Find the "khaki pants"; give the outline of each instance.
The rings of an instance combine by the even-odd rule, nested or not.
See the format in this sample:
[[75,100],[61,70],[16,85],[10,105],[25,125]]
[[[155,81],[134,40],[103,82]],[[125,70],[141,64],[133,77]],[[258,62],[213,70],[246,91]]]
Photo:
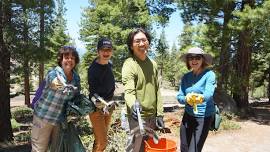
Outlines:
[[58,132],[59,134],[59,125],[57,126],[55,126],[41,119],[34,115],[33,118],[33,125],[32,127],[31,138],[32,152],[45,152],[47,151],[49,142],[54,143],[56,143]]
[[111,119],[112,115],[112,112],[111,112],[108,114],[104,114],[101,110],[97,110],[97,111],[90,114],[89,113],[89,118],[90,118],[94,133],[95,140],[93,146],[93,152],[102,152],[106,149],[107,141],[108,143],[107,135]]

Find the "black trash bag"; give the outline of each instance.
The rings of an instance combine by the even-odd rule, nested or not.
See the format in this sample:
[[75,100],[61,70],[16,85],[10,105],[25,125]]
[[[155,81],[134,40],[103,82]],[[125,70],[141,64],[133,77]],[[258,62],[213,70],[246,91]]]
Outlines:
[[54,144],[53,142],[50,148],[50,152],[86,152],[86,151],[80,139],[75,127],[72,122],[65,122],[61,124],[57,140]]
[[67,111],[67,115],[72,115],[74,114],[78,116],[84,116],[89,114],[90,113],[94,112],[96,109],[96,108],[93,102],[88,99],[85,95],[81,94],[76,96],[69,102],[68,101]]

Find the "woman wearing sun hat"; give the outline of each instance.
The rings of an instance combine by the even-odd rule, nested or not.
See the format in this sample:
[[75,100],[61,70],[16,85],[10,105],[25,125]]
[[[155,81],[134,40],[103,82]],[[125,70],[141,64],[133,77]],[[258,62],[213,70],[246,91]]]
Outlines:
[[187,67],[190,71],[183,76],[181,82],[178,93],[177,98],[180,104],[185,104],[185,110],[180,128],[181,152],[201,152],[209,131],[210,125],[214,117],[214,106],[213,95],[215,90],[216,84],[216,77],[214,72],[206,67],[212,64],[212,56],[203,52],[202,48],[194,47],[189,49],[187,53],[182,55],[180,59],[185,62]]

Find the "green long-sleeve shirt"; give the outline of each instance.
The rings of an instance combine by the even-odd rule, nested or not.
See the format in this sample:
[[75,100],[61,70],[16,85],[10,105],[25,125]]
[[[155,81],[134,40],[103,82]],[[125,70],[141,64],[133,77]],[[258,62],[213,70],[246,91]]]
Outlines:
[[136,99],[138,99],[142,107],[142,111],[141,113],[142,117],[157,116],[163,116],[163,105],[161,97],[159,85],[158,80],[158,73],[157,66],[156,62],[155,62],[147,57],[144,61],[141,60],[134,56],[127,58],[122,68],[122,81],[124,85],[125,91],[125,99],[127,107],[128,114],[130,114],[130,111],[132,106],[135,102]]

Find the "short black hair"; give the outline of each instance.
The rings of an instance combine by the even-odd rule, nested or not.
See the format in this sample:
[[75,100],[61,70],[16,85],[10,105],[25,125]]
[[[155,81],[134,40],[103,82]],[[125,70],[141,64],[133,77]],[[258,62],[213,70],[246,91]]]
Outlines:
[[62,46],[59,50],[57,56],[57,62],[60,67],[62,66],[61,63],[63,59],[63,56],[66,54],[73,53],[71,54],[75,57],[75,61],[76,65],[80,62],[79,56],[78,52],[77,52],[75,47],[71,46]]
[[150,35],[145,29],[141,28],[137,28],[133,30],[129,33],[127,40],[127,44],[129,51],[130,54],[133,54],[132,46],[133,44],[134,37],[137,33],[141,32],[144,33],[150,45],[151,43],[151,37]]

